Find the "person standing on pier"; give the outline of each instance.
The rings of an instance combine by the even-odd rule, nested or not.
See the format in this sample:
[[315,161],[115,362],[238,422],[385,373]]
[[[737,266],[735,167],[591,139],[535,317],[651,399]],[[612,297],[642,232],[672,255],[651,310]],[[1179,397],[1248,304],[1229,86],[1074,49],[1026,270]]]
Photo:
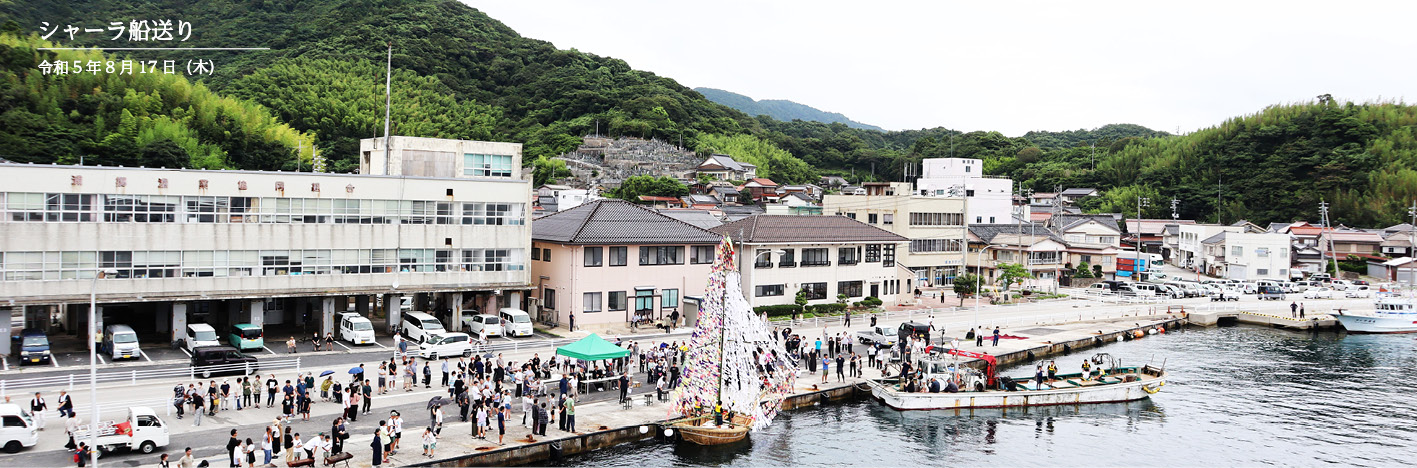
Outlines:
[[1294,318],[1298,318],[1297,310],[1298,306],[1296,302],[1291,302],[1291,317]]
[[846,360],[844,354],[838,353],[836,359],[836,373],[839,382],[844,382],[844,365]]
[[1000,329],[996,326],[993,331],[992,340],[992,346],[997,346],[998,342],[1000,338]]
[[1300,303],[1299,308],[1299,316],[1300,320],[1305,318],[1305,314],[1304,305]]
[[48,408],[46,401],[42,397],[40,392],[36,392],[34,397],[30,403],[31,411],[38,430],[44,430],[45,422],[45,412]]

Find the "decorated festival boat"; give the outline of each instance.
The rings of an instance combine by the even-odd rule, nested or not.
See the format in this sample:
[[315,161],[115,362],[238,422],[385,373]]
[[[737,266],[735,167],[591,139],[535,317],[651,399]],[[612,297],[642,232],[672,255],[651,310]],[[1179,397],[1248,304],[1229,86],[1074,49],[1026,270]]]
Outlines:
[[[1147,365],[1140,367],[1120,367],[1114,357],[1107,354],[1096,354],[1089,361],[1099,372],[1056,375],[1040,384],[1035,380],[995,376],[996,362],[992,355],[949,348],[945,353],[954,355],[956,359],[938,358],[920,359],[913,364],[913,371],[908,376],[868,380],[873,396],[895,410],[973,409],[1122,402],[1144,399],[1159,391],[1164,384],[1166,375],[1164,368]],[[959,365],[958,357],[981,359],[986,364],[983,371]]]
[[731,241],[726,237],[716,249],[716,257],[695,329],[689,341],[689,348],[680,385],[674,392],[670,416],[681,417],[670,425],[686,441],[701,445],[719,445],[743,440],[751,430],[767,427],[780,409],[782,401],[793,390],[797,371],[796,364],[777,341],[773,340],[764,319],[753,313],[743,293]]

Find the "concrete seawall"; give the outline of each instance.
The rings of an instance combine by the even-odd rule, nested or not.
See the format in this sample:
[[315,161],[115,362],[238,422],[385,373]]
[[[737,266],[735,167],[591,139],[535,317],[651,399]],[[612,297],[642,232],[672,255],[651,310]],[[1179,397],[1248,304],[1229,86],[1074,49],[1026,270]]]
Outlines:
[[[411,466],[466,467],[491,466],[510,466],[539,464],[618,445],[653,439],[673,443],[674,437],[665,435],[664,430],[670,420],[646,417],[645,422],[601,429],[586,433],[478,452],[416,464]],[[1045,342],[1039,345],[995,355],[1000,366],[1031,362],[1035,360],[1080,350],[1123,339],[1123,335],[1130,335],[1140,331],[1144,336],[1159,327],[1169,330],[1177,329],[1185,324],[1186,318],[1169,315],[1131,317],[1127,319],[1139,324],[1098,334],[1086,338]],[[870,390],[858,386],[861,379],[854,379],[850,382],[815,385],[810,389],[787,397],[783,403],[783,410],[799,409],[831,403],[870,397]],[[983,366],[982,361],[974,360],[964,365]]]

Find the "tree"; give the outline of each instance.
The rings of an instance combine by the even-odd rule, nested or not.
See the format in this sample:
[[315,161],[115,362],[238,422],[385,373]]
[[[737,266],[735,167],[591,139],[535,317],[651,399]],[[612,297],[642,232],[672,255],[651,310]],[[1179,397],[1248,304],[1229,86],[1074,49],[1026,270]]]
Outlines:
[[796,294],[793,302],[799,306],[805,307],[808,302],[806,289],[802,287]]
[[1088,262],[1082,262],[1077,268],[1073,276],[1076,278],[1094,278],[1091,266]]
[[674,178],[666,176],[657,177],[646,175],[640,175],[631,177],[623,181],[620,187],[614,191],[614,197],[638,203],[638,197],[642,195],[651,196],[671,196],[676,197],[688,195],[688,188]]
[[998,282],[1006,290],[1010,289],[1010,285],[1020,284],[1026,279],[1030,279],[1035,278],[1022,265],[1014,263],[999,264],[997,268],[1000,272]]
[[1019,151],[1016,155],[1016,159],[1020,162],[1026,164],[1030,164],[1039,160],[1043,152],[1037,146],[1030,146]]
[[837,303],[842,304],[846,304],[848,301],[849,297],[844,293],[839,293],[837,296]]
[[554,183],[560,179],[572,176],[571,172],[568,168],[564,160],[551,158],[539,158],[533,164],[533,186],[538,187],[547,184]]
[[965,297],[977,294],[977,286],[981,283],[979,276],[972,273],[965,273],[954,278],[953,290],[961,300],[960,305],[962,306]]

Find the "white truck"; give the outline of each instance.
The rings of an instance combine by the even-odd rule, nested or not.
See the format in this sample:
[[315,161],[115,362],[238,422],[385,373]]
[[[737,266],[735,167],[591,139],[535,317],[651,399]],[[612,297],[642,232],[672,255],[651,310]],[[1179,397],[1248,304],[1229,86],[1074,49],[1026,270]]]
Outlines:
[[[100,455],[120,449],[135,450],[144,454],[151,454],[159,447],[169,445],[170,436],[167,424],[149,407],[129,407],[127,421],[105,421],[98,424],[97,442],[94,444]],[[74,432],[75,442],[90,442],[89,425],[82,425]]]

